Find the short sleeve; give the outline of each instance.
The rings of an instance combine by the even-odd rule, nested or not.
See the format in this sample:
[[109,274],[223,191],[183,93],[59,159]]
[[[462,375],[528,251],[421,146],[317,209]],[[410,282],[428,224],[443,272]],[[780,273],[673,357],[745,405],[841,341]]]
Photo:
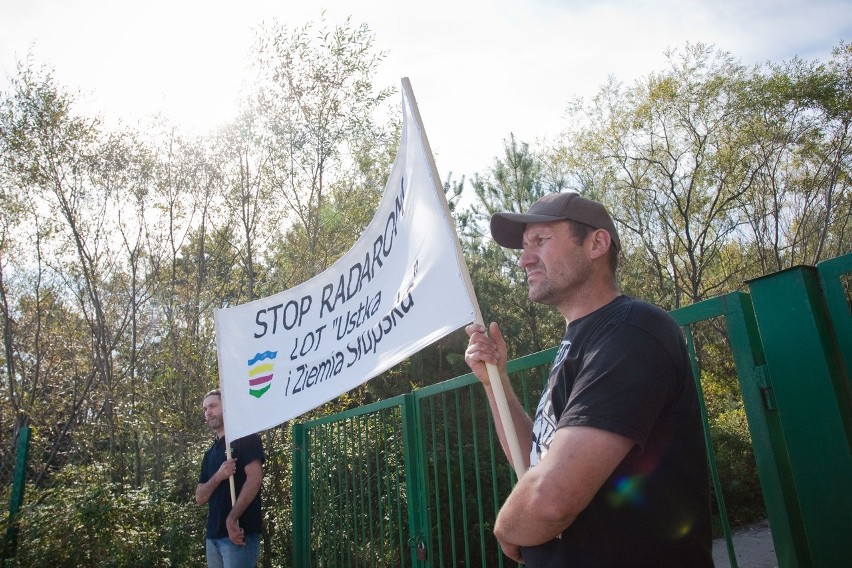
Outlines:
[[232,444],[233,457],[237,458],[238,462],[244,466],[257,460],[264,464],[265,456],[260,436],[256,434],[251,435],[235,440]]
[[643,449],[661,412],[673,397],[676,383],[676,365],[667,349],[653,336],[642,329],[626,323],[611,326],[585,355],[577,370],[577,375],[566,405],[558,420],[557,428],[568,426],[590,426],[631,438]]

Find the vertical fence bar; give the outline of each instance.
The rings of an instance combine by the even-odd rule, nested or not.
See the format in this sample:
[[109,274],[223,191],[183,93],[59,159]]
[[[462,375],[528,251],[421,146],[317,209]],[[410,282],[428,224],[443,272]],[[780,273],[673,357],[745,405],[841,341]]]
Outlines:
[[[349,528],[350,516],[345,516],[346,506],[346,495],[348,487],[348,476],[345,471],[339,471],[336,477],[337,485],[337,530],[339,535],[350,534]],[[346,419],[330,425],[330,434],[329,438],[333,437],[335,441],[334,445],[336,455],[343,456],[344,452],[348,445],[343,437],[345,434]],[[337,545],[334,548],[337,566],[344,566],[346,562],[346,557],[345,550],[340,546],[344,539],[339,537]],[[340,465],[346,470],[350,463],[348,459]]]
[[[403,458],[404,460],[402,469],[398,463],[394,469],[395,494],[397,506],[397,531],[398,547],[400,558],[400,566],[411,565],[406,560],[409,556],[406,522],[410,505],[406,504],[405,516],[403,513],[403,501],[402,484],[400,481],[400,473],[407,465],[408,460]],[[405,429],[403,415],[401,409],[395,439],[395,456],[405,456],[403,436]]]
[[477,520],[478,532],[480,543],[480,563],[483,568],[487,568],[485,564],[486,558],[484,522],[483,497],[482,484],[482,474],[480,468],[479,443],[479,432],[476,417],[476,408],[474,400],[474,394],[471,387],[466,387],[469,401],[470,429],[473,444],[474,466],[474,476],[476,484],[477,506]]
[[[433,472],[431,482],[427,485],[433,489],[433,501],[435,512],[435,524],[437,543],[431,562],[432,566],[436,566],[435,559],[437,558],[438,563],[436,568],[444,568],[443,518],[442,511],[441,486],[439,482],[439,458],[440,454],[438,442],[438,435],[436,431],[436,413],[435,396],[428,397],[429,409],[429,428],[431,444],[432,467]],[[430,526],[432,526],[431,517],[430,519]]]
[[23,503],[25,487],[26,467],[30,442],[31,428],[23,425],[18,432],[18,440],[12,490],[10,497],[8,517],[8,524],[4,543],[3,558],[12,558],[16,554],[18,534],[18,523],[16,518]]
[[454,485],[451,474],[452,470],[451,463],[451,446],[449,438],[449,430],[447,426],[449,422],[446,400],[447,395],[441,393],[442,415],[444,419],[443,429],[444,439],[445,471],[447,495],[448,513],[450,526],[449,535],[450,540],[451,562],[454,567],[458,562],[456,544],[456,537],[454,493],[453,489]]
[[694,380],[696,385],[704,432],[706,452],[708,457],[712,482],[715,490],[720,519],[722,527],[731,568],[738,568],[737,562],[732,540],[732,534],[720,478],[712,442],[710,428],[701,380],[701,372],[699,368],[693,335],[690,327],[686,325],[683,329],[686,340],[691,363]]
[[429,566],[428,553],[426,561],[419,561],[417,557],[417,546],[431,542],[428,521],[424,467],[422,459],[425,455],[417,397],[413,394],[406,394],[404,398],[402,410],[403,437],[406,450],[405,470],[406,482],[406,496],[408,508],[410,556],[412,566],[424,567]]
[[371,525],[377,524],[377,551],[374,552],[377,566],[383,566],[382,561],[386,562],[386,558],[384,546],[383,509],[384,500],[382,499],[383,494],[380,455],[379,447],[384,434],[379,425],[379,420],[383,413],[380,412],[375,414],[367,416],[367,422],[372,424],[371,430],[374,434],[375,438],[372,446],[372,451],[374,460],[372,464],[375,472],[376,502],[375,507],[375,521]]
[[360,425],[363,416],[357,416],[350,419],[355,430],[353,437],[357,449],[358,481],[357,486],[358,491],[354,494],[354,499],[357,504],[355,511],[357,511],[357,517],[360,521],[359,525],[360,535],[356,549],[356,559],[355,566],[361,566],[366,564],[365,556],[361,552],[362,548],[366,548],[366,543],[368,543],[368,533],[369,529],[366,514],[366,505],[368,492],[367,488],[368,482],[366,478],[364,432]]
[[386,564],[391,563],[390,536],[391,532],[389,499],[391,498],[388,472],[390,457],[387,451],[387,445],[386,441],[388,436],[385,417],[385,412],[378,412],[377,417],[377,428],[381,434],[377,444],[381,448],[376,453],[376,465],[379,490],[383,497],[380,501],[379,517],[381,540],[381,554]]
[[[360,450],[356,446],[356,433],[353,425],[354,419],[350,416],[346,421],[347,429],[346,434],[347,440],[347,444],[346,448],[353,454],[352,462],[354,471],[349,480],[350,484],[347,489],[346,494],[347,498],[345,510],[354,512],[358,511],[357,506],[357,497],[360,484],[358,480],[360,469]],[[351,536],[347,541],[347,566],[354,568],[358,566],[358,560],[353,542],[361,542],[360,532],[363,521],[358,514],[350,514],[351,530],[347,533]]]
[[[488,433],[490,460],[490,464],[493,477],[492,490],[492,518],[496,519],[499,509],[499,497],[498,490],[499,480],[497,474],[498,470],[497,465],[498,454],[502,453],[502,449],[496,437],[496,432],[494,428],[488,428]],[[486,413],[489,423],[493,423],[493,419],[490,406],[486,404]],[[498,568],[502,568],[504,563],[504,555],[498,551]]]
[[376,533],[375,524],[376,518],[374,512],[374,501],[373,496],[375,487],[373,480],[373,464],[369,454],[375,455],[376,449],[373,443],[374,430],[370,426],[370,419],[369,415],[363,415],[363,420],[368,453],[365,459],[367,483],[365,484],[367,488],[367,500],[369,535],[370,549],[365,552],[370,559],[368,565],[372,566],[376,565],[378,558],[376,547]]
[[293,442],[292,457],[292,504],[291,508],[292,522],[293,566],[310,566],[310,512],[309,507],[310,491],[308,469],[309,450],[307,440],[307,427],[302,424],[294,424],[292,428],[292,438]]
[[461,412],[459,388],[453,391],[454,399],[454,412],[456,419],[456,442],[458,461],[459,465],[460,501],[462,516],[462,528],[465,538],[463,538],[465,566],[471,566],[469,541],[467,537],[469,533],[468,509],[466,499],[467,493],[465,477],[465,463],[463,435],[463,427],[461,423]]

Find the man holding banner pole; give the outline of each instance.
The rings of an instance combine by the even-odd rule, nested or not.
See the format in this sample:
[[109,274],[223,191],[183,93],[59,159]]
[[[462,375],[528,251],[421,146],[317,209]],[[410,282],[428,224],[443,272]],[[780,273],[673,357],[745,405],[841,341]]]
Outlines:
[[[470,338],[465,360],[484,386],[496,417],[495,380],[505,393],[513,426],[530,457],[518,474],[518,482],[498,513],[493,532],[507,556],[530,567],[712,567],[709,482],[700,408],[685,343],[677,323],[660,308],[620,294],[614,278],[621,242],[611,217],[601,204],[570,192],[543,196],[526,214],[498,213],[491,217],[491,236],[502,246],[523,250],[518,262],[527,274],[530,300],[557,308],[566,320],[566,331],[533,420],[529,418],[512,390],[506,369],[507,347],[497,324],[474,323],[466,328]],[[504,424],[497,423],[497,430],[506,455],[510,455]],[[490,365],[497,366],[497,373],[487,372]]]
[[231,442],[232,451],[228,452],[226,445],[221,394],[218,389],[207,393],[202,401],[205,420],[217,436],[204,456],[196,492],[196,501],[199,505],[208,504],[205,540],[207,563],[209,568],[251,568],[256,565],[260,552],[260,540],[262,529],[261,488],[263,476],[262,464],[265,458],[261,440],[257,434],[251,434]]

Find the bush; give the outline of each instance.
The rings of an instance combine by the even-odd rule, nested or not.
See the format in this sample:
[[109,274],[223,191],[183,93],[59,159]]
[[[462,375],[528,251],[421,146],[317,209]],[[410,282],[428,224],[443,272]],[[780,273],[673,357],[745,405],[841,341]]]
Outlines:
[[52,488],[40,490],[30,488],[28,500],[19,517],[19,535],[16,557],[6,566],[66,566],[151,567],[205,566],[203,543],[205,510],[191,502],[179,503],[155,496],[170,493],[159,486],[155,492],[148,489],[129,490],[116,484],[96,480],[102,477],[91,473],[97,466],[86,468],[66,468],[59,478],[53,480]]
[[[710,430],[710,436],[729,521],[732,527],[742,526],[764,518],[766,513],[745,412],[736,382],[728,378],[721,378],[705,371],[702,375],[702,385]],[[714,529],[719,535],[721,531],[717,513],[714,517]]]

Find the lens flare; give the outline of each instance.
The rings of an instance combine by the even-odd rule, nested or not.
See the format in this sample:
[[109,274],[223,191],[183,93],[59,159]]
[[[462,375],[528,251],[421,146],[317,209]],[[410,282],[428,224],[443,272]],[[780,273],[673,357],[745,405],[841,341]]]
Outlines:
[[614,507],[621,507],[627,504],[636,505],[641,505],[645,500],[643,489],[644,478],[637,475],[636,476],[622,477],[616,480],[614,487],[607,495],[609,503]]

